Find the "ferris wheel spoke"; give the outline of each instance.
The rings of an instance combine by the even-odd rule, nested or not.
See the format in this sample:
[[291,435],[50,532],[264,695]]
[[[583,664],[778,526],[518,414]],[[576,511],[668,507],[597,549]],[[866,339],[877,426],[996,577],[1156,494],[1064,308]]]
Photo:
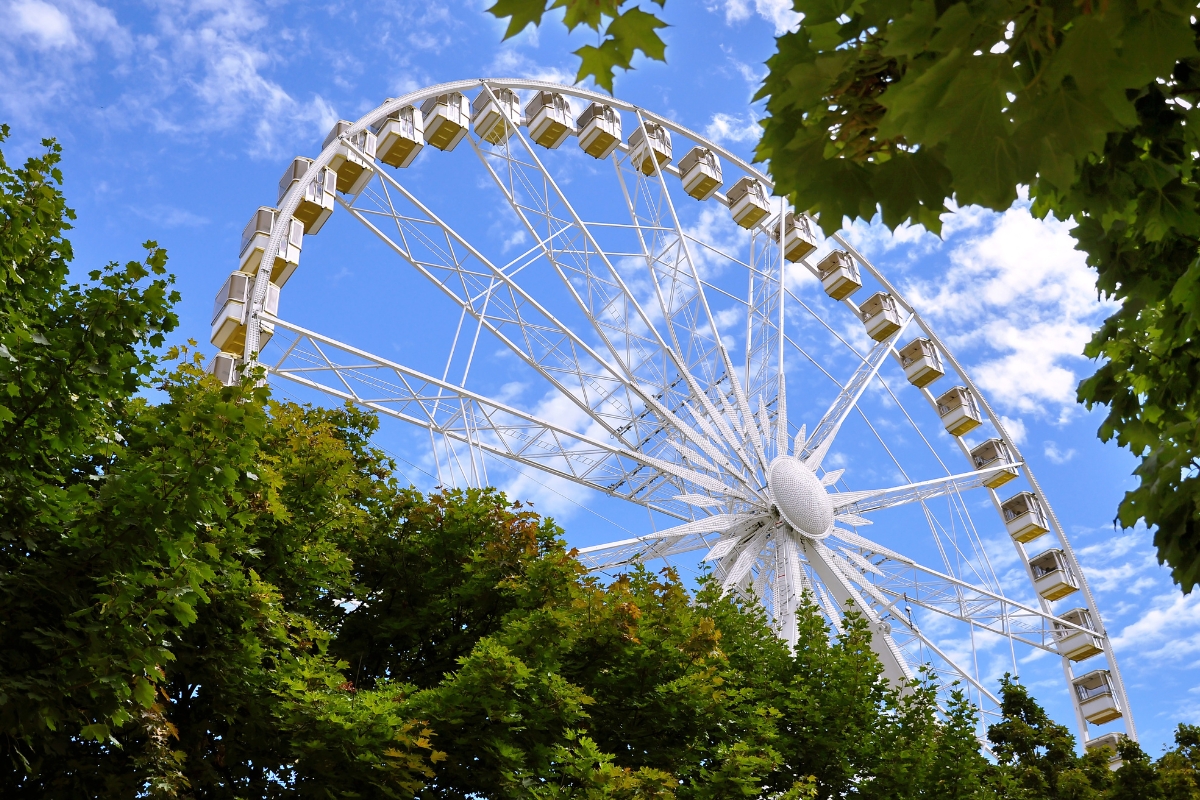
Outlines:
[[769,224],[753,231],[751,238],[746,341],[745,388],[747,396],[759,399],[759,414],[768,416],[760,426],[763,445],[769,455],[785,455],[787,451],[787,434],[786,386],[783,377],[783,321],[784,317],[783,260],[777,240],[768,232]]
[[890,618],[911,638],[919,642],[922,647],[937,655],[939,659],[952,674],[950,680],[943,674],[939,676],[939,682],[944,688],[958,680],[965,681],[998,707],[1000,701],[969,671],[960,665],[912,622],[910,617],[895,607],[894,600],[887,597],[873,584],[868,581],[863,581],[861,573],[843,557],[825,547],[823,554],[835,570],[859,586],[879,622],[873,634],[873,639],[880,639],[890,652],[897,654],[906,662],[910,676],[929,662],[921,653],[911,653],[911,649],[900,644],[891,624],[883,622],[884,617]]
[[843,423],[856,406],[866,388],[878,373],[888,354],[914,318],[911,314],[901,322],[900,327],[885,340],[877,342],[854,374],[844,385],[838,396],[813,431],[811,435],[795,455],[815,470],[821,464]]
[[[615,161],[618,178],[654,289],[669,340],[695,393],[726,441],[761,487],[765,485],[767,461],[744,387],[721,340],[688,245],[688,240],[677,215],[662,171],[656,169],[649,177],[631,163],[631,153]],[[643,137],[648,141],[643,120],[638,115]],[[698,382],[709,388],[700,390]]]
[[[839,492],[831,495],[836,515],[857,515],[930,499],[967,490],[984,487],[994,478],[1011,467],[1007,465],[1001,468],[979,470],[885,489]],[[841,471],[835,473],[840,477]]]
[[663,537],[659,535],[649,535],[581,549],[576,552],[581,563],[589,570],[603,570],[626,566],[639,562],[644,563],[656,558],[673,556],[706,549],[715,539],[717,534],[707,533],[693,533],[675,537]]
[[691,505],[677,498],[690,493],[705,493],[722,498],[722,502],[751,501],[750,497],[736,494],[720,480],[684,466],[599,441],[443,381],[271,316],[268,320],[280,330],[293,332],[297,339],[270,368],[272,374],[407,421],[434,432],[604,492],[686,519],[694,513]]
[[850,577],[861,586],[867,584],[894,603],[900,600],[1001,636],[1013,638],[1035,647],[1055,653],[1055,630],[1088,631],[1084,627],[1046,612],[1037,607],[1014,601],[997,592],[923,566],[918,562],[861,536],[836,528],[833,535],[849,546],[838,549],[851,567]]
[[[724,441],[696,429],[706,427],[689,413],[688,398],[707,400],[694,377],[673,349],[665,342],[587,226],[545,168],[525,134],[518,128],[507,138],[486,148],[475,136],[470,140],[480,159],[514,211],[537,240],[543,252],[615,360],[641,394],[639,399],[655,412],[658,419],[634,418],[621,432],[631,429],[640,446],[656,438],[669,440],[660,423],[668,424],[680,437],[700,447],[735,480],[745,485],[743,473],[729,461],[738,451],[727,444],[719,457],[713,444]],[[522,154],[513,153],[513,141],[521,144]]]
[[[447,296],[613,436],[628,444],[628,437],[617,432],[630,426],[643,406],[637,388],[517,285],[510,275],[499,269],[383,170],[379,170],[383,197],[379,209],[368,211],[339,197],[339,202],[403,258],[440,288]],[[394,224],[397,234],[394,238],[375,223],[386,219]],[[412,208],[405,215],[397,212],[398,194]]]
[[800,538],[796,543],[826,589],[841,608],[855,611],[866,617],[872,627],[872,648],[880,659],[885,677],[896,686],[906,686],[913,676],[909,664],[893,639],[885,632],[884,624],[875,608],[863,598],[852,579],[838,565],[840,558],[821,542]]

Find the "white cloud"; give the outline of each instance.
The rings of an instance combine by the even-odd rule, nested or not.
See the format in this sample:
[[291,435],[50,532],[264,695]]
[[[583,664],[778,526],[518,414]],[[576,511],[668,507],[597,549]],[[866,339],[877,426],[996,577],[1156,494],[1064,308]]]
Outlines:
[[1053,463],[1061,465],[1066,463],[1072,459],[1077,452],[1073,449],[1061,450],[1057,444],[1053,441],[1045,441],[1044,455]]
[[1018,446],[1026,441],[1026,428],[1022,419],[1018,418],[1012,418],[1001,415],[1000,422],[1011,441]]
[[968,209],[956,213],[949,267],[935,279],[912,281],[904,289],[912,303],[951,332],[948,341],[955,350],[975,351],[970,372],[991,399],[1008,410],[1061,419],[1075,410],[1075,390],[1085,363],[1081,353],[1094,328],[1108,307],[1097,299],[1094,276],[1070,234],[1071,225],[1054,219],[1036,220],[1022,203],[1000,215]]
[[36,119],[44,110],[61,108],[65,100],[77,105],[86,65],[97,57],[98,49],[104,46],[120,59],[128,56],[133,46],[133,35],[119,24],[113,11],[90,0],[19,0],[0,6],[0,110],[10,121],[22,123]]
[[30,37],[38,49],[60,49],[78,44],[70,19],[58,8],[40,0],[25,0],[11,4],[9,10],[12,32]]
[[489,74],[497,77],[530,79],[568,85],[573,85],[575,76],[572,72],[565,68],[540,64],[510,45],[502,48],[497,54],[488,70]]
[[722,113],[715,113],[704,131],[705,137],[715,142],[722,143],[757,143],[763,130],[752,116],[733,115]]
[[[153,5],[151,16],[137,20],[145,29],[138,33],[120,22],[114,11],[89,0],[20,0],[0,9],[0,41],[10,46],[0,48],[0,109],[12,120],[37,124],[42,115],[67,106],[102,117],[110,127],[148,126],[157,133],[188,141],[215,132],[246,131],[242,145],[253,154],[273,157],[292,148],[295,142],[317,140],[338,117],[331,105],[317,94],[305,99],[288,92],[272,75],[298,49],[286,31],[273,31],[267,36],[269,16],[254,0],[202,0],[192,3],[164,0]],[[102,113],[89,100],[113,73],[124,76],[120,83],[124,94],[106,104]],[[102,67],[92,65],[103,47],[107,49]]]
[[707,6],[710,11],[723,12],[727,23],[731,24],[744,21],[756,14],[773,25],[777,36],[796,28],[803,17],[794,11],[791,0],[718,0]]
[[1176,589],[1152,598],[1150,610],[1143,609],[1137,619],[1122,630],[1113,640],[1115,649],[1129,652],[1137,652],[1141,657],[1176,660],[1200,652],[1200,595],[1181,595]]

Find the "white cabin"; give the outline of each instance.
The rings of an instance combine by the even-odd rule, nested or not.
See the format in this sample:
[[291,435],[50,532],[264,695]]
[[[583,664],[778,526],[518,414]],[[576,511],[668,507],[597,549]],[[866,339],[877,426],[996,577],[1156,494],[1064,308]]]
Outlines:
[[1104,652],[1103,639],[1096,633],[1090,613],[1087,608],[1075,608],[1064,613],[1059,617],[1065,621],[1088,629],[1083,631],[1068,627],[1057,622],[1054,625],[1054,632],[1056,648],[1061,655],[1073,661],[1081,661]]
[[862,286],[859,270],[854,260],[846,251],[834,250],[819,262],[817,266],[817,271],[826,294],[836,300],[842,300],[859,290]]
[[204,372],[214,375],[226,386],[232,386],[241,379],[241,357],[233,353],[218,353],[209,360],[209,366],[204,367]]
[[240,358],[236,354],[225,352],[218,352],[209,362],[206,368],[206,372],[215,376],[224,386],[233,386],[240,378]]
[[307,235],[316,235],[332,213],[335,205],[335,196],[337,173],[330,169],[324,167],[314,176],[310,174],[314,160],[304,157],[296,157],[288,167],[279,183],[279,195],[277,203],[281,204],[285,196],[294,185],[304,181],[304,188],[300,201],[292,216],[301,222]]
[[[215,297],[210,340],[221,351],[236,353],[244,348],[247,316],[255,278],[251,274],[239,271],[231,274]],[[270,315],[278,312],[279,287],[269,283],[264,308]],[[263,323],[259,346],[265,346],[273,333],[273,324]]]
[[1109,670],[1098,669],[1076,678],[1072,681],[1079,703],[1082,716],[1091,724],[1103,724],[1122,717],[1123,713],[1114,691]]
[[579,132],[579,146],[587,154],[598,159],[606,158],[620,145],[622,137],[622,125],[620,115],[611,106],[600,103],[592,103],[580,116],[577,121],[577,128]]
[[531,138],[534,142],[549,149],[556,149],[572,134],[576,131],[569,101],[560,93],[541,91],[535,93],[525,107],[524,112]]
[[894,298],[886,292],[881,291],[872,296],[860,306],[860,314],[868,335],[876,341],[883,341],[900,329],[901,323],[897,305]]
[[377,141],[376,148],[377,156],[381,162],[396,168],[405,168],[410,165],[423,148],[425,141],[424,119],[421,110],[413,106],[409,105],[391,113],[376,128],[375,132]]
[[470,120],[470,108],[467,100],[459,91],[450,93],[431,97],[424,101],[421,108],[425,131],[425,142],[443,151],[452,151],[466,134]]
[[630,162],[645,175],[653,175],[659,167],[670,162],[672,155],[672,143],[670,133],[664,126],[646,120],[643,125],[632,132],[629,138]]
[[353,126],[349,121],[340,120],[332,127],[323,144],[323,149],[333,143],[337,143],[335,153],[327,166],[337,174],[336,188],[340,193],[356,195],[367,185],[374,173],[374,160],[376,155],[377,141],[374,132],[365,129],[346,138],[346,132]]
[[922,337],[918,337],[897,352],[907,379],[916,387],[922,388],[944,376],[944,371],[939,353],[931,340]]
[[1029,560],[1034,579],[1034,586],[1039,595],[1048,600],[1057,600],[1078,590],[1078,583],[1071,571],[1062,550],[1050,549]]
[[737,181],[726,194],[733,221],[740,226],[747,229],[751,229],[767,216],[770,211],[765,184],[749,175]]
[[1023,491],[1000,504],[1007,531],[1014,540],[1023,543],[1027,543],[1036,539],[1049,532],[1048,520],[1045,511],[1036,495],[1027,491]]
[[1084,746],[1086,753],[1101,751],[1107,751],[1108,755],[1109,769],[1116,771],[1123,763],[1118,751],[1118,746],[1124,735],[1116,732],[1111,732],[1087,741]]
[[975,470],[981,470],[1000,469],[1001,470],[986,480],[983,485],[993,489],[1003,485],[1018,476],[1018,469],[1014,466],[1010,466],[1004,469],[999,468],[1016,463],[1008,444],[1004,440],[997,438],[992,438],[973,448],[969,453]]
[[[783,222],[782,245],[785,259],[794,263],[800,260],[816,249],[816,239],[814,235],[811,220],[805,215],[789,211],[784,215]],[[774,231],[775,240],[780,241],[780,232],[777,224]]]
[[507,140],[523,122],[519,97],[511,89],[501,88],[489,89],[485,87],[478,94],[472,104],[473,113],[472,122],[475,133],[484,140],[492,144],[497,144]]
[[982,422],[982,417],[972,392],[968,388],[961,386],[956,386],[937,398],[936,403],[943,425],[947,432],[954,436],[962,436],[979,426]]
[[[243,231],[239,260],[239,271],[253,274],[258,270],[273,229],[278,213],[276,209],[269,207],[259,207]],[[303,240],[304,228],[301,222],[292,217],[287,224],[288,230],[280,243],[279,250],[272,268],[271,281],[282,288],[298,266]]]
[[716,154],[709,149],[701,146],[696,146],[679,161],[680,175],[684,190],[689,195],[698,200],[706,200],[712,197],[722,186],[722,174],[720,161]]

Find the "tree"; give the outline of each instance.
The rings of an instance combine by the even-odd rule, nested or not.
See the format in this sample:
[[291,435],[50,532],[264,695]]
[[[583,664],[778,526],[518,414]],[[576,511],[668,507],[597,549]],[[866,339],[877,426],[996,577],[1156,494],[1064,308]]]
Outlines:
[[[1142,521],[1154,528],[1159,557],[1186,593],[1200,582],[1200,400],[1194,377],[1200,369],[1200,200],[1194,168],[1200,147],[1195,106],[1200,90],[1200,55],[1195,5],[1171,0],[1030,3],[1023,0],[793,0],[804,21],[797,31],[780,36],[759,96],[768,111],[756,156],[768,165],[777,193],[816,215],[826,232],[841,228],[844,218],[870,220],[878,212],[889,228],[912,222],[938,233],[948,199],[1002,211],[1014,203],[1020,186],[1028,186],[1035,214],[1076,220],[1072,234],[1098,275],[1098,290],[1121,304],[1096,333],[1084,353],[1102,364],[1078,389],[1082,404],[1109,408],[1098,435],[1139,455],[1138,487],[1125,495],[1116,517],[1128,528]],[[665,23],[630,0],[588,3],[577,0],[500,0],[489,11],[510,20],[508,37],[561,6],[572,29],[586,9],[594,29],[606,14],[608,59],[582,48],[579,80],[589,77],[611,91],[614,68],[628,68],[636,50],[662,61],[666,49],[656,30]],[[618,19],[647,18],[637,26],[616,26]]]

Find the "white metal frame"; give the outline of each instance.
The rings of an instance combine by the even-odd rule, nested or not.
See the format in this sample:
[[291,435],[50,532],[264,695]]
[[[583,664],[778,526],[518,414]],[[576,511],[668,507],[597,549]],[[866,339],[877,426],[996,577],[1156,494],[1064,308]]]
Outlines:
[[[836,491],[843,470],[823,471],[821,496],[807,499],[831,505],[837,527],[818,538],[802,536],[781,520],[767,477],[774,460],[792,457],[816,474],[846,419],[858,412],[864,391],[878,381],[903,406],[878,373],[910,328],[931,340],[1016,456],[1021,472],[1044,505],[1056,539],[1083,591],[1121,707],[1126,735],[1136,737],[1131,711],[1103,619],[1063,528],[1035,478],[985,397],[937,335],[879,270],[839,234],[833,238],[895,299],[904,316],[901,329],[862,355],[823,322],[862,361],[811,433],[789,427],[784,355],[790,346],[838,382],[786,332],[787,302],[811,311],[786,285],[787,263],[771,228],[788,210],[781,199],[771,216],[748,234],[748,256],[723,255],[747,269],[746,324],[747,358],[736,366],[718,332],[707,296],[715,288],[699,271],[693,248],[716,249],[685,231],[673,200],[678,169],[669,163],[647,176],[630,164],[625,143],[610,155],[639,252],[654,291],[650,307],[637,297],[597,238],[604,224],[585,221],[569,201],[523,129],[514,128],[494,145],[469,132],[469,145],[535,244],[504,266],[493,262],[461,232],[453,229],[380,162],[367,190],[338,204],[461,309],[461,319],[442,378],[422,373],[276,317],[264,309],[270,270],[260,270],[253,288],[243,356],[246,364],[258,361],[262,325],[271,324],[282,355],[263,362],[269,374],[355,403],[425,429],[443,443],[446,468],[469,483],[486,483],[486,456],[505,459],[640,505],[681,522],[673,528],[580,551],[582,563],[596,571],[704,550],[726,589],[762,599],[783,638],[795,642],[794,612],[805,595],[822,608],[835,631],[847,605],[864,614],[874,629],[873,643],[889,679],[906,681],[923,662],[936,660],[944,689],[957,680],[971,687],[982,711],[999,703],[968,665],[957,664],[914,620],[911,607],[964,623],[971,629],[1056,653],[1054,629],[1084,630],[1055,615],[1052,603],[1024,604],[1007,598],[985,564],[976,568],[976,581],[925,566],[856,532],[872,512],[899,505],[925,502],[980,489],[995,470],[968,472],[872,491]],[[339,148],[357,152],[353,137],[399,109],[451,91],[550,90],[587,103],[602,102],[634,118],[644,137],[648,121],[661,125],[677,137],[676,153],[700,144],[724,159],[726,186],[737,171],[773,186],[769,178],[731,152],[662,116],[600,93],[538,81],[485,79],[439,84],[387,102],[359,119],[315,158],[308,174],[317,175]],[[484,330],[580,410],[608,439],[571,430],[467,389],[475,344]],[[539,258],[551,265],[591,328],[587,338],[560,320],[520,283],[520,272]],[[283,197],[277,220],[290,220],[305,190],[302,180]],[[1072,687],[1073,664],[1060,659],[1083,740],[1089,732]],[[272,233],[261,263],[273,264],[287,226],[279,224]],[[468,354],[461,380],[449,379],[450,361],[460,349]],[[923,395],[938,417],[930,389],[911,389]],[[847,297],[839,303],[856,316],[859,308]],[[729,205],[720,190],[705,202]],[[1013,543],[1028,569],[1026,546]],[[986,488],[999,515],[1000,497]],[[800,265],[816,274],[807,256]]]

